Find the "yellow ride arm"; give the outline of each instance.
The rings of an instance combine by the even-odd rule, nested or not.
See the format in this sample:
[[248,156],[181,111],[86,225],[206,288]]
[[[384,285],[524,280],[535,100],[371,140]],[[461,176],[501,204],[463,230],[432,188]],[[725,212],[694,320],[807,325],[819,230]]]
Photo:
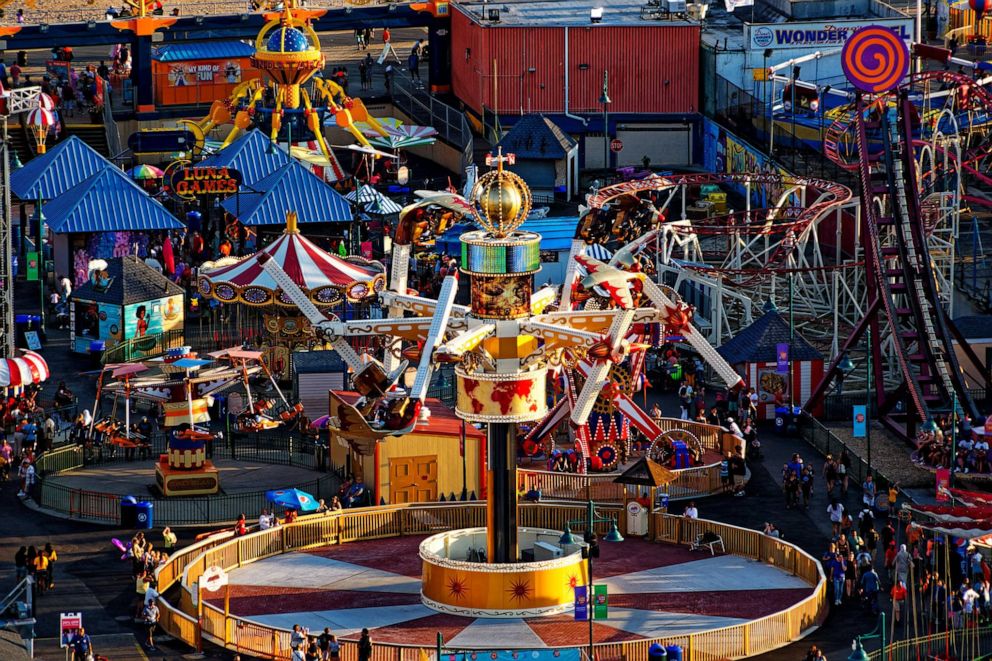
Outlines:
[[305,89],[301,89],[302,99],[306,113],[307,126],[313,134],[323,155],[327,158],[329,162],[334,162],[332,155],[322,133],[322,128],[319,114],[313,110],[309,95]]

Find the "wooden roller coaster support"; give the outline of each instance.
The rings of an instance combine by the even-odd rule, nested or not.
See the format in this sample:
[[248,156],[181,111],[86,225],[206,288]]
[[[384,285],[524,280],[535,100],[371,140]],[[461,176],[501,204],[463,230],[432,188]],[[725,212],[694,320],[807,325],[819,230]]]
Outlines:
[[[857,166],[861,195],[862,234],[865,238],[865,267],[868,295],[866,312],[838,352],[805,407],[808,412],[820,402],[838,373],[838,366],[848,352],[856,347],[865,331],[869,332],[875,384],[884,384],[884,365],[879,313],[884,312],[890,326],[901,383],[891,391],[879,386],[874,393],[879,419],[894,432],[908,439],[915,437],[916,424],[931,419],[933,411],[960,408],[973,417],[979,415],[963,381],[951,338],[960,338],[939,299],[927,242],[921,220],[921,205],[917,186],[915,154],[913,148],[913,107],[906,87],[899,91],[897,122],[891,122],[885,106],[877,107],[882,145],[881,154],[868,151],[866,100],[859,94],[854,107],[855,141],[859,158]],[[898,402],[904,403],[904,410],[899,411]]]

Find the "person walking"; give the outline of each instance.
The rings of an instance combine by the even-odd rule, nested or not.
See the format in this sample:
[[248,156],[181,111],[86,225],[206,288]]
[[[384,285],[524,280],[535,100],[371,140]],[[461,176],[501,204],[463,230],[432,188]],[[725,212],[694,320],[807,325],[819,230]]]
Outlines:
[[841,525],[844,513],[844,506],[835,497],[827,507],[826,510],[832,525],[832,534],[836,537],[841,533]]
[[870,472],[869,474],[868,472],[862,485],[862,499],[864,508],[870,511],[874,506],[877,491],[877,487]]
[[73,636],[69,644],[72,655],[71,661],[88,661],[92,658],[96,658],[91,639],[86,633],[85,629],[80,627]]
[[154,635],[160,616],[160,612],[157,606],[156,600],[152,599],[148,603],[143,609],[142,618],[146,631],[146,643],[149,651],[156,651],[154,640]]
[[357,645],[358,649],[358,661],[371,661],[372,655],[372,643],[370,638],[368,628],[362,628],[361,635]]
[[54,578],[54,567],[55,563],[58,559],[58,556],[51,543],[46,543],[45,547],[41,554],[47,558],[47,587],[49,590],[54,589],[55,585]]

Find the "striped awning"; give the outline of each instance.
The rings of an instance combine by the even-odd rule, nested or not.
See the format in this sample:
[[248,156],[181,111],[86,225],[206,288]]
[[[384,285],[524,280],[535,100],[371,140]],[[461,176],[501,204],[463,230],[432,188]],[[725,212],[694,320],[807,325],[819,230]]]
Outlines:
[[22,356],[0,360],[0,387],[8,387],[25,386],[43,382],[51,376],[46,360],[39,354],[32,351],[25,351]]

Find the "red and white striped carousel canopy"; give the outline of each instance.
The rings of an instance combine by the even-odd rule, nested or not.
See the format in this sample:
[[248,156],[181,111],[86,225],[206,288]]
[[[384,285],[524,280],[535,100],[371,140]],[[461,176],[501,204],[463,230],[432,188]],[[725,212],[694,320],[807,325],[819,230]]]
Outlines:
[[[385,287],[385,267],[380,263],[356,257],[342,258],[323,250],[293,229],[287,229],[279,238],[260,252],[270,255],[296,284],[320,307],[340,303],[342,298],[355,302],[373,297]],[[276,305],[293,306],[292,301],[280,290],[270,275],[263,270],[256,257],[252,256],[230,263],[226,260],[204,264],[199,277],[199,290],[202,295],[212,297],[222,302],[240,302],[257,306]]]
[[50,371],[44,358],[38,353],[31,351],[25,351],[22,356],[0,360],[0,387],[10,387],[25,386],[42,382],[50,378]]

